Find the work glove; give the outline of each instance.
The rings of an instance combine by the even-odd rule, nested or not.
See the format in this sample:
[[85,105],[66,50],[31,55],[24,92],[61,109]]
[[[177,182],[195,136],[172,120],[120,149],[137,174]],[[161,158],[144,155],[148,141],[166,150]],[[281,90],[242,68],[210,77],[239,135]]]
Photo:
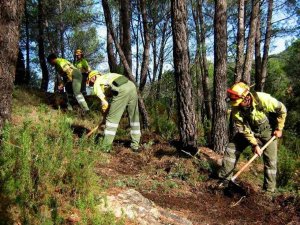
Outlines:
[[108,102],[105,100],[103,101],[102,102],[102,107],[101,107],[103,115],[104,114],[106,114],[108,110],[109,106]]
[[278,138],[282,137],[282,131],[280,130],[275,130],[273,134],[275,135],[273,136],[276,136]]
[[252,149],[253,153],[258,154],[260,156],[261,156],[263,152],[259,146],[260,145],[256,145],[252,147]]
[[58,90],[61,91],[63,91],[64,87],[64,85],[63,84],[59,84],[58,86]]

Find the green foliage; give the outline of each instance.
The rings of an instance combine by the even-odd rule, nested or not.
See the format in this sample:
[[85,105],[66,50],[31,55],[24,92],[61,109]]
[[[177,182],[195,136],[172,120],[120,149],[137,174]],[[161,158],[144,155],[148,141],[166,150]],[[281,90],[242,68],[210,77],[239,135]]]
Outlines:
[[[101,156],[93,139],[88,139],[84,137],[74,140],[69,117],[63,116],[53,120],[41,117],[40,123],[30,120],[24,120],[22,127],[16,127],[6,124],[3,131],[3,136],[0,157],[0,172],[1,192],[8,200],[11,206],[15,207],[18,214],[18,220],[22,221],[22,224],[39,224],[43,221],[47,224],[54,224],[61,223],[65,215],[59,209],[75,206],[79,206],[83,216],[87,210],[92,213],[88,218],[84,224],[100,224],[91,222],[96,212],[94,208],[99,201],[99,178],[94,171],[95,164]],[[41,113],[47,111],[43,105],[38,109]],[[104,221],[102,224],[109,224]]]
[[81,28],[76,27],[72,33],[72,34],[69,39],[69,44],[70,50],[69,55],[73,55],[75,50],[79,49],[83,50],[84,54],[84,56],[87,60],[89,64],[92,68],[95,68],[97,64],[102,61],[104,57],[102,51],[100,50],[104,49],[104,43],[100,43],[99,36],[95,27],[90,27],[84,30]]
[[279,150],[278,153],[278,166],[277,183],[278,187],[284,187],[289,189],[293,189],[292,186],[295,185],[292,181],[293,181],[294,175],[296,171],[297,165],[295,154],[292,153],[288,150],[282,145]]

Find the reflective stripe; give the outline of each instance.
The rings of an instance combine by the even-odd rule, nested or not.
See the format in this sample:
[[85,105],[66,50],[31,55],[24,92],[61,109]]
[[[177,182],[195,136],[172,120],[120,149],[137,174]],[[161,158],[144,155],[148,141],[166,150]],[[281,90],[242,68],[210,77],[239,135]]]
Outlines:
[[236,162],[236,159],[234,158],[224,157],[224,160],[229,162],[234,163]]
[[131,130],[130,133],[133,134],[141,134],[140,130]]
[[267,173],[271,175],[276,175],[277,171],[277,170],[266,169],[266,173]]
[[116,128],[119,126],[117,125],[119,124],[115,123],[106,122],[106,126]]
[[226,151],[231,153],[235,153],[236,151],[236,149],[231,148],[227,148]]
[[104,132],[105,135],[113,135],[113,137],[116,133],[116,131],[112,131],[106,130]]
[[131,121],[130,126],[140,126],[140,122],[132,122]]

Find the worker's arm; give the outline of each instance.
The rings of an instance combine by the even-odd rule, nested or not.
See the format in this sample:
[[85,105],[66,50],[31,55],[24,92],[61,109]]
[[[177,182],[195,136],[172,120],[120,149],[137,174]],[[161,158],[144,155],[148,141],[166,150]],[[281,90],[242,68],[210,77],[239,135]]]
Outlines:
[[244,120],[243,116],[242,118],[239,111],[237,110],[233,110],[232,114],[234,123],[235,123],[236,128],[237,128],[239,133],[243,134],[243,135],[249,142],[252,146],[257,146],[258,144],[258,143],[247,121],[244,121]]
[[103,92],[103,87],[102,89],[101,85],[96,82],[95,81],[94,88],[94,93],[101,101],[101,106],[103,115],[104,114],[107,112],[109,105],[105,95]]
[[91,69],[86,59],[83,59],[82,62],[82,67],[84,71],[82,72],[87,73],[91,71]]
[[269,112],[276,113],[277,117],[277,125],[276,130],[281,131],[283,130],[287,114],[287,112],[286,108],[283,103],[274,98],[270,95],[265,93],[258,93],[262,106],[266,112]]

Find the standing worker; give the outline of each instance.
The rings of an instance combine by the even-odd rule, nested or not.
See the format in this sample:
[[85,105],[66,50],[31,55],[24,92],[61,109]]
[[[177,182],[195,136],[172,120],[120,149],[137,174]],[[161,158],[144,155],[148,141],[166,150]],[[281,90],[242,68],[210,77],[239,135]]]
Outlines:
[[82,78],[81,91],[84,96],[88,95],[87,94],[86,89],[86,82],[88,74],[91,70],[91,69],[87,61],[84,57],[84,55],[81,49],[77,49],[74,54],[74,64],[76,68],[80,70],[82,74]]
[[[102,75],[98,71],[94,70],[89,73],[88,78],[88,82],[89,86],[93,86],[94,94],[100,98],[102,107],[102,113],[104,118],[105,126],[103,143],[103,147],[105,151],[110,151],[118,126],[120,120],[124,111],[127,109],[129,117],[131,129],[131,147],[133,151],[139,151],[139,144],[141,135],[139,118],[138,97],[136,87],[134,83],[124,76],[119,74],[113,73],[109,73]],[[108,103],[108,99],[110,99],[110,103]]]
[[225,151],[222,166],[219,172],[219,178],[223,179],[222,184],[227,186],[231,178],[240,155],[247,146],[251,145],[253,152],[260,156],[263,155],[264,167],[264,178],[263,189],[267,192],[273,193],[276,188],[277,158],[277,143],[276,138],[262,153],[260,146],[265,144],[272,136],[281,137],[287,113],[286,108],[282,103],[266,93],[260,92],[250,92],[250,87],[246,84],[242,82],[238,82],[229,89],[227,91],[232,108],[231,114],[236,132],[233,136]]
[[48,63],[53,66],[55,66],[55,69],[58,73],[58,89],[61,90],[65,87],[67,94],[67,99],[68,109],[72,111],[72,107],[70,103],[70,99],[73,98],[73,94],[74,94],[77,101],[83,111],[84,115],[85,114],[89,111],[89,108],[86,102],[84,97],[81,92],[82,75],[81,73],[75,66],[65,59],[56,57],[56,54],[52,53],[47,58]]

